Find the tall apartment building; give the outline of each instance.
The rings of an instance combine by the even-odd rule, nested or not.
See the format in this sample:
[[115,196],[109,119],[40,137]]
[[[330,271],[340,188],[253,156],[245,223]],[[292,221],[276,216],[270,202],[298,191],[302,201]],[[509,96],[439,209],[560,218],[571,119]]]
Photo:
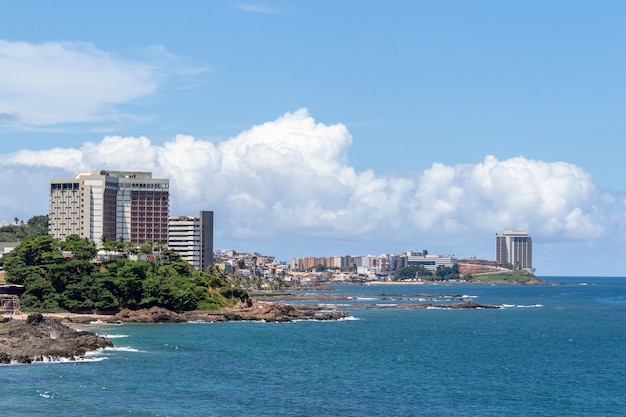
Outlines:
[[99,244],[104,240],[110,241],[119,239],[139,245],[149,242],[167,244],[167,221],[169,213],[169,179],[153,179],[151,172],[114,171],[101,170],[89,172],[81,172],[71,179],[52,179],[50,183],[49,220],[49,232],[53,237],[63,239],[70,235],[75,234]]
[[532,237],[524,231],[505,229],[504,234],[500,235],[496,234],[495,246],[496,252],[496,262],[501,265],[509,264],[516,268],[530,270],[532,269]]
[[168,221],[168,248],[178,253],[182,259],[186,260],[197,270],[204,271],[213,260],[213,211],[201,211],[199,217],[187,216],[178,216],[170,217]]

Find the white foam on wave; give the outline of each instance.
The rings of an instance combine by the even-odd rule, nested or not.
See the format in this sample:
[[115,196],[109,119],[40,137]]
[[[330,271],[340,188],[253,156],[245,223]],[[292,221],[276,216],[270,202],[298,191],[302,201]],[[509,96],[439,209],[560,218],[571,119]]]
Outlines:
[[98,357],[108,356],[112,352],[134,352],[144,353],[146,352],[135,348],[122,346],[116,346],[112,347],[107,347],[93,351],[88,352],[84,355],[87,357],[93,357],[100,358]]
[[110,351],[129,352],[146,352],[135,348],[124,346],[120,346],[118,347],[110,347],[104,348],[104,351]]
[[131,336],[124,334],[117,334],[119,335],[111,334],[99,334],[99,336],[109,339],[127,338]]
[[331,310],[338,308],[344,308],[349,307],[352,305],[350,304],[344,304],[326,303],[318,303],[317,306],[320,307],[324,308],[328,308]]
[[462,295],[462,298],[473,299],[475,299],[479,297],[480,296],[468,295]]
[[[89,352],[83,356],[79,356],[70,358],[64,357],[46,356],[48,355],[41,356],[34,358],[30,364],[38,365],[39,364],[59,364],[78,363],[99,362],[108,358],[104,357],[91,357],[90,352]],[[27,364],[13,360],[8,364],[4,364],[0,365],[1,366],[6,366],[25,365]]]
[[296,319],[292,321],[286,322],[280,322],[283,323],[287,323],[306,322],[327,323],[329,323],[341,321],[357,321],[361,319],[352,316],[348,316],[346,317],[335,319],[322,320],[316,319]]
[[379,298],[375,297],[356,297],[356,300],[363,301],[371,301],[376,300]]
[[541,304],[535,304],[533,305],[516,305],[517,308],[540,308],[545,306]]

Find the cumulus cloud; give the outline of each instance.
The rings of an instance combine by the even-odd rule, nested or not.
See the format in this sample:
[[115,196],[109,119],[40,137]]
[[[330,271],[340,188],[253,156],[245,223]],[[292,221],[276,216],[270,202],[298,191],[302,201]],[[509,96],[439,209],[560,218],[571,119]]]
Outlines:
[[[117,106],[155,93],[170,73],[185,73],[181,62],[173,63],[177,59],[160,47],[151,48],[151,57],[143,61],[126,60],[101,51],[91,44],[80,42],[49,42],[38,44],[0,40],[0,122],[17,126],[42,126],[69,123],[120,120],[136,116],[121,114]],[[157,63],[168,62],[164,66]]]
[[[502,160],[490,155],[475,164],[447,166],[438,162],[422,172],[393,176],[381,175],[371,170],[357,171],[350,165],[348,155],[353,139],[343,124],[328,125],[316,122],[305,108],[283,115],[275,120],[252,127],[236,136],[217,144],[181,134],[162,145],[155,145],[148,138],[110,136],[97,143],[86,143],[79,149],[22,150],[3,157],[0,166],[17,177],[37,171],[39,180],[43,173],[64,171],[70,177],[80,170],[94,169],[151,170],[155,177],[171,178],[171,214],[194,214],[199,210],[215,210],[216,227],[222,234],[241,239],[282,239],[296,236],[301,238],[322,236],[329,239],[375,239],[411,241],[426,241],[448,236],[463,236],[500,232],[507,227],[526,229],[535,236],[560,239],[597,239],[614,226],[597,204],[610,200],[598,190],[589,173],[577,166],[563,162],[546,162],[519,157]],[[25,201],[36,200],[37,213],[47,212],[47,180],[38,189],[19,192]],[[0,190],[0,218],[14,218],[15,199],[6,207],[7,190]]]

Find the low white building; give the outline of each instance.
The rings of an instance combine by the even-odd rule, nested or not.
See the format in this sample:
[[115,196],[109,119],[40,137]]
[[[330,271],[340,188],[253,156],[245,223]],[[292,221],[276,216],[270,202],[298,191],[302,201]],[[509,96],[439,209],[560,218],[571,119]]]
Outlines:
[[436,271],[439,266],[451,268],[459,261],[456,258],[448,256],[448,257],[437,255],[432,255],[428,254],[424,255],[421,253],[413,253],[410,252],[406,254],[407,259],[407,265],[411,266],[412,265],[417,266],[422,265],[427,269],[431,271]]

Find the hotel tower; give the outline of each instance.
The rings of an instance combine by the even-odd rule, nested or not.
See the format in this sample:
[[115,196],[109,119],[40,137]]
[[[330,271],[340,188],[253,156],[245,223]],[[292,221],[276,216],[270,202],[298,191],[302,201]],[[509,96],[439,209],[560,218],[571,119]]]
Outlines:
[[501,265],[509,264],[516,269],[525,269],[530,271],[532,268],[532,238],[524,231],[505,229],[504,234],[500,235],[496,234],[495,246],[496,248],[496,261]]
[[73,234],[89,239],[99,245],[103,242],[121,239],[139,245],[149,242],[167,244],[167,232],[169,209],[169,179],[154,179],[151,172],[114,171],[101,170],[89,172],[80,172],[72,179],[52,179],[50,183],[49,220],[49,232],[51,236],[61,239]]

